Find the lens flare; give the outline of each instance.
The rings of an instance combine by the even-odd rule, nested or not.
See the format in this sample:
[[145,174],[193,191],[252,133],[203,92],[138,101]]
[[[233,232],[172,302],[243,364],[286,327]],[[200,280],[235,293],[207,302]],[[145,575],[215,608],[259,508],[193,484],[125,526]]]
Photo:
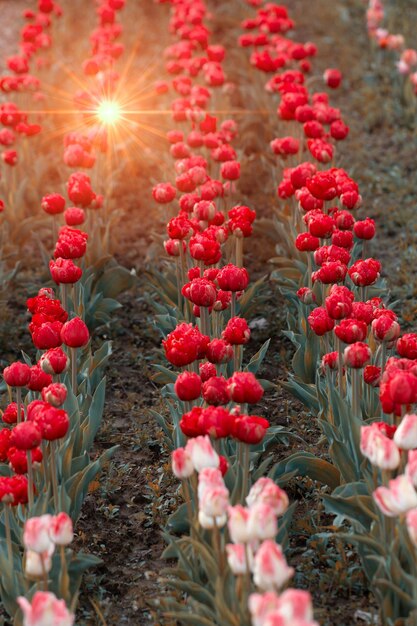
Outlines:
[[103,100],[99,105],[97,109],[97,116],[103,124],[112,125],[116,124],[120,120],[121,116],[121,108],[119,104],[115,101],[111,100]]

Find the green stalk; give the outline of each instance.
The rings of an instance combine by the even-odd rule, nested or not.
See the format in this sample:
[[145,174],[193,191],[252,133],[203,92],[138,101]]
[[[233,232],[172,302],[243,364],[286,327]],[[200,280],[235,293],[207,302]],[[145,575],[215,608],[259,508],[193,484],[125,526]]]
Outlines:
[[27,457],[28,475],[28,512],[29,514],[33,506],[34,500],[33,490],[34,482],[33,474],[32,457],[32,450],[27,450],[26,453]]
[[10,517],[9,504],[4,502],[4,517],[5,531],[7,547],[8,559],[9,566],[13,569],[13,552],[11,536],[10,521]]

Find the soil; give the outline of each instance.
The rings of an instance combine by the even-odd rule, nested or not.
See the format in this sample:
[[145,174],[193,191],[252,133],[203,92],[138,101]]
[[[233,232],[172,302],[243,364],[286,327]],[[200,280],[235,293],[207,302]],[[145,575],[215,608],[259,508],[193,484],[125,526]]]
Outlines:
[[[140,625],[160,623],[151,606],[164,591],[159,578],[163,569],[161,527],[178,502],[178,485],[171,478],[168,455],[149,409],[165,412],[159,389],[153,378],[153,363],[161,360],[160,340],[152,325],[151,289],[144,272],[161,259],[160,236],[164,234],[165,212],[157,209],[150,196],[154,182],[170,179],[171,167],[161,135],[169,126],[169,116],[142,115],[139,121],[140,144],[127,161],[121,148],[115,151],[115,164],[126,163],[113,191],[113,205],[123,212],[112,233],[116,259],[137,275],[134,287],[119,298],[123,306],[110,326],[97,329],[97,340],[111,338],[114,352],[107,374],[107,400],[103,425],[95,442],[94,455],[115,444],[119,447],[105,473],[91,487],[76,528],[76,547],[100,556],[103,564],[84,577],[77,624]],[[403,321],[413,328],[417,289],[416,234],[410,226],[414,219],[414,179],[416,136],[399,100],[399,90],[392,86],[394,73],[371,49],[366,32],[363,1],[293,0],[290,10],[297,23],[296,39],[316,42],[319,51],[314,70],[319,75],[327,67],[339,66],[345,77],[342,88],[331,96],[335,106],[339,106],[351,129],[349,137],[339,148],[337,162],[358,181],[365,202],[358,214],[377,219],[378,233],[371,250],[381,260],[395,299],[400,299]],[[324,626],[375,623],[376,605],[360,573],[354,549],[334,542],[326,546],[320,536],[332,523],[322,510],[319,497],[325,488],[307,479],[297,478],[287,488],[291,500],[298,503],[291,534],[289,562],[297,568],[296,584],[312,591],[317,620]],[[278,460],[301,448],[326,457],[326,450],[314,418],[279,385],[291,370],[292,347],[282,333],[286,326],[284,303],[274,282],[266,280],[265,299],[253,318],[261,323],[253,330],[249,353],[254,353],[268,337],[273,338],[260,376],[278,384],[275,391],[266,394],[257,410],[274,424],[288,425],[298,438],[291,439],[288,446],[275,446],[274,457]],[[241,145],[242,175],[239,191],[241,202],[256,209],[259,217],[271,219],[271,208],[276,204],[273,176],[256,153],[257,140],[266,145],[275,135],[248,103],[266,102],[272,113],[274,104],[261,93],[263,81],[250,66],[245,51],[233,51],[227,65],[230,79],[246,76],[249,86],[231,96],[245,130],[245,144]],[[129,72],[138,78],[138,86],[145,94],[146,109],[164,108],[151,97],[151,83],[163,75],[162,47],[168,44],[166,6],[131,2],[121,18],[126,27],[126,51],[139,47]],[[25,302],[29,290],[31,294],[41,285],[41,271],[26,263],[9,298],[0,336],[5,364],[17,356],[20,348],[32,353],[28,332],[21,333],[26,323]],[[213,2],[213,29],[217,42],[235,46],[239,20],[252,10],[220,0]],[[274,256],[274,240],[259,231],[245,259],[252,279],[272,271],[268,259]],[[19,0],[0,0],[2,15],[2,53],[15,43],[21,24],[19,13],[25,4]],[[406,30],[400,15],[394,15],[399,30]],[[71,14],[73,3],[63,0],[64,11]],[[80,26],[84,33],[91,26],[93,17]],[[417,12],[416,2],[409,2],[409,12]]]

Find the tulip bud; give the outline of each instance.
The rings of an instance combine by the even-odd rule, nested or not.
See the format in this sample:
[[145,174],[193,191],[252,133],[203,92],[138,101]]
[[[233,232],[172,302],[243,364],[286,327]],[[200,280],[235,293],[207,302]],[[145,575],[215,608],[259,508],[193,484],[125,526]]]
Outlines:
[[84,346],[88,343],[90,335],[87,327],[85,323],[79,317],[75,317],[67,322],[62,326],[61,333],[61,338],[64,344],[72,348],[79,348]]
[[400,475],[396,478],[389,481],[389,487],[378,487],[373,493],[373,498],[383,514],[389,517],[394,517],[405,513],[411,509],[417,507],[417,494],[413,485],[410,479],[407,475]]
[[49,550],[53,547],[49,532],[52,516],[48,514],[46,514],[39,517],[34,517],[30,518],[25,522],[23,536],[23,542],[26,549],[36,552],[37,554],[41,554]]
[[346,366],[350,368],[362,368],[368,363],[371,358],[371,351],[368,345],[362,342],[356,342],[346,347],[343,354],[343,359]]
[[235,576],[244,575],[248,570],[246,559],[246,554],[250,552],[246,550],[245,545],[241,544],[226,544],[226,549],[227,561],[230,568],[232,572]]
[[411,450],[417,447],[417,414],[405,414],[402,419],[400,424],[397,429],[394,436],[394,442],[400,449],[405,450]]
[[174,475],[178,478],[182,480],[190,477],[194,472],[194,467],[189,452],[184,448],[180,447],[173,451],[171,460],[172,464],[172,468]]
[[214,449],[208,436],[199,436],[189,440],[187,443],[185,450],[190,455],[193,466],[198,473],[205,468],[217,468],[219,465],[219,457],[217,453]]
[[233,506],[230,506],[228,510],[228,528],[231,540],[234,544],[244,543],[242,544],[248,543],[250,539],[250,535],[248,531],[249,509],[240,505]]
[[64,384],[60,383],[53,383],[48,386],[42,389],[42,399],[47,402],[54,407],[59,407],[63,405],[66,399],[67,395],[67,388]]
[[253,569],[255,585],[263,590],[270,590],[279,589],[294,575],[294,569],[288,566],[286,562],[285,557],[280,546],[270,539],[263,541],[255,556]]
[[200,397],[201,393],[202,382],[201,378],[198,374],[186,371],[178,375],[174,387],[175,392],[180,400],[185,401],[192,401]]
[[42,435],[40,430],[33,422],[27,421],[16,425],[12,431],[10,439],[10,444],[21,450],[30,450],[39,446],[42,439]]
[[73,532],[73,524],[71,519],[67,513],[63,512],[51,517],[49,528],[49,535],[53,543],[57,545],[64,546],[69,545],[73,540],[74,533]]
[[31,369],[27,364],[19,362],[15,362],[10,365],[3,370],[3,376],[6,383],[8,385],[11,387],[22,387],[26,386],[29,382],[31,377]]
[[40,358],[39,363],[43,371],[51,375],[58,375],[66,371],[68,368],[70,361],[69,357],[66,354],[61,348],[57,347],[58,348],[53,348],[44,353]]

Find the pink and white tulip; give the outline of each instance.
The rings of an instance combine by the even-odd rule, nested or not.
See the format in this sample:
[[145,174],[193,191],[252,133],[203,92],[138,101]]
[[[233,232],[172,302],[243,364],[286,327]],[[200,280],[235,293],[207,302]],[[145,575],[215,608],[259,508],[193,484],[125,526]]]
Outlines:
[[410,478],[406,475],[401,475],[396,478],[389,481],[389,487],[382,486],[376,489],[373,494],[373,498],[380,509],[384,514],[390,517],[394,517],[405,513],[411,509],[417,507],[417,493]]
[[404,450],[411,450],[417,447],[417,414],[405,414],[403,418],[394,435],[394,441],[396,445],[400,448]]
[[255,585],[264,591],[279,589],[294,575],[294,569],[288,566],[281,547],[273,541],[269,539],[263,542],[255,555],[253,571]]
[[30,602],[24,597],[20,596],[17,600],[20,607],[23,613],[23,626],[72,626],[74,623],[74,616],[67,608],[64,600],[58,600],[53,593],[47,592],[37,591]]

